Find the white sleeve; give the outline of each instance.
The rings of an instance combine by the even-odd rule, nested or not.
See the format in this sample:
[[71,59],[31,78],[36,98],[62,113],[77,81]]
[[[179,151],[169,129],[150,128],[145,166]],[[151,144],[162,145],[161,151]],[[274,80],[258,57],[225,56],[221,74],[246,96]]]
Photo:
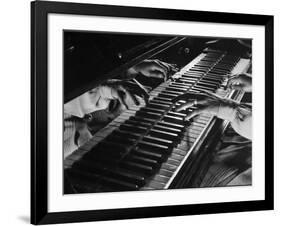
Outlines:
[[230,121],[231,124],[233,128],[236,132],[242,136],[243,136],[248,139],[252,139],[252,111],[250,107],[246,105],[242,104],[239,104],[233,101],[228,100],[224,100],[224,104],[221,105],[218,110],[217,117],[226,120]]

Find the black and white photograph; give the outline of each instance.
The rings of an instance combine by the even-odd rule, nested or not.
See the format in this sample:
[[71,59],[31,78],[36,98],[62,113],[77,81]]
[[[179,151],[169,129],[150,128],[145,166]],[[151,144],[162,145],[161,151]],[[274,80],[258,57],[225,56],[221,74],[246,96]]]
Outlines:
[[31,103],[31,136],[31,222],[36,224],[59,223],[208,214],[273,209],[273,17],[268,15],[169,9],[89,4],[36,1],[31,3],[31,51]]
[[63,30],[63,94],[64,98],[63,113],[63,176],[64,194],[133,191],[238,186],[252,186],[252,75],[252,39],[242,38],[147,34],[114,32]]

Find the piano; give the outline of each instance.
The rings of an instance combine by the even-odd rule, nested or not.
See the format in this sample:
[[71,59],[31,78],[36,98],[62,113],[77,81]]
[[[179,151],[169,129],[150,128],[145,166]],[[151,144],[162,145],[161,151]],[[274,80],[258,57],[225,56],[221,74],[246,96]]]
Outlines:
[[[209,91],[221,96],[239,101],[243,98],[244,92],[225,89],[227,80],[230,75],[248,71],[251,65],[251,59],[240,46],[236,49],[237,40],[226,40],[227,44],[208,47],[204,46],[207,40],[203,38],[189,37],[164,37],[164,39],[152,37],[144,42],[133,46],[123,54],[118,54],[126,59],[107,72],[103,72],[102,79],[98,78],[93,82],[87,82],[80,91],[80,93],[98,84],[104,79],[108,79],[122,71],[145,59],[156,58],[168,62],[176,63],[182,68],[166,82],[158,82],[149,93],[149,99],[148,103],[141,101],[140,105],[132,105],[104,127],[95,133],[92,139],[80,147],[64,160],[64,169],[67,179],[74,191],[64,193],[85,193],[169,189],[199,187],[211,161],[212,154],[221,136],[229,124],[211,115],[205,114],[195,117],[189,121],[185,121],[186,112],[175,112],[175,108],[179,103],[171,102],[174,98],[188,91],[198,92],[203,91]],[[65,93],[66,100],[72,99],[78,93],[76,88],[74,92]],[[146,81],[140,81],[144,83],[150,84]],[[189,111],[195,110],[193,106]]]

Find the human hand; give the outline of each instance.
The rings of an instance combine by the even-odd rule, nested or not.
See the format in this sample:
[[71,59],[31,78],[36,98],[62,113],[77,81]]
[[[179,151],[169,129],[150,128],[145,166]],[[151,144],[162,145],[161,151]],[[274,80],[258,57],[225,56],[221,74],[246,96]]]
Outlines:
[[175,111],[180,111],[188,109],[192,107],[196,108],[192,111],[188,111],[187,113],[186,120],[188,120],[200,114],[207,113],[207,114],[211,114],[223,119],[229,120],[231,121],[233,117],[233,110],[237,104],[237,103],[228,99],[225,99],[220,97],[213,93],[205,91],[206,92],[188,92],[175,98],[173,101],[175,103],[180,100],[184,100],[186,102],[181,104],[175,108]]
[[252,78],[247,74],[239,74],[231,77],[228,81],[227,85],[228,87],[233,89],[240,90],[247,92],[252,92]]
[[127,78],[134,78],[136,75],[141,74],[147,77],[164,79],[163,80],[165,81],[174,73],[178,71],[178,67],[174,64],[170,64],[156,59],[154,60],[145,60],[129,69],[127,72]]
[[108,99],[115,99],[119,100],[120,103],[128,109],[130,105],[134,104],[137,105],[140,103],[138,97],[144,98],[143,99],[147,102],[149,97],[148,93],[141,87],[137,84],[130,81],[125,81],[113,79],[109,80],[99,87],[99,91],[101,98]]
[[185,110],[191,107],[196,108],[192,111],[186,111],[187,115],[186,116],[186,120],[189,120],[194,117],[203,113],[207,114],[211,114],[221,119],[230,121],[232,126],[236,132],[245,137],[251,140],[251,133],[252,125],[251,127],[252,119],[252,113],[251,108],[243,104],[238,103],[233,100],[222,98],[213,93],[207,92],[202,92],[198,93],[192,92],[188,92],[175,98],[173,101],[175,103],[181,100],[186,101],[175,108],[176,111],[180,111]]

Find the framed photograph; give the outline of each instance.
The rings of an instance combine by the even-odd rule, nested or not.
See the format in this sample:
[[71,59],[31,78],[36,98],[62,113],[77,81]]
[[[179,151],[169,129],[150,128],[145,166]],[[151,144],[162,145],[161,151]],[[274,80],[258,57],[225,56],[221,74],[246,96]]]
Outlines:
[[133,7],[37,1],[31,3],[31,177],[31,224],[41,224],[171,216],[245,211],[273,210],[273,16]]

